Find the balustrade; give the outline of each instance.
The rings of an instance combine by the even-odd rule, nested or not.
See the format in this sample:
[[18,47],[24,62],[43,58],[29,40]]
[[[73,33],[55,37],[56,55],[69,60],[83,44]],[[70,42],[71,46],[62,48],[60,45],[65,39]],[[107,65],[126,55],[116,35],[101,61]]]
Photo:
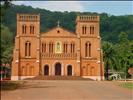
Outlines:
[[54,53],[42,53],[41,56],[42,58],[47,59],[76,59],[77,57],[77,53],[65,53],[67,54],[63,53],[56,53],[58,54]]

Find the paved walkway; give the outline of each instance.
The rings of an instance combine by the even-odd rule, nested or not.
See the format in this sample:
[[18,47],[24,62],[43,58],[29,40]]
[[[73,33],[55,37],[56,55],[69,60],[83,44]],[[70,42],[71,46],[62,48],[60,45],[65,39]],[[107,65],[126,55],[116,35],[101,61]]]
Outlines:
[[42,80],[38,81],[36,80],[32,80],[26,82],[24,87],[21,88],[13,91],[6,91],[2,92],[2,96],[1,99],[4,100],[133,100],[132,91],[118,86],[118,83],[111,82],[107,82],[89,81],[82,81],[78,80],[74,81],[73,80],[69,81],[65,80],[57,80],[53,81],[51,80],[47,81]]

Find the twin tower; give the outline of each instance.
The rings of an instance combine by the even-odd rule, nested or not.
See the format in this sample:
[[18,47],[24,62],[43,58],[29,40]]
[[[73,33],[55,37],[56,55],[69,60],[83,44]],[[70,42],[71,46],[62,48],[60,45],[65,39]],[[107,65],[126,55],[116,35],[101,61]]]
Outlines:
[[46,32],[40,32],[40,15],[30,14],[17,14],[17,28],[15,40],[15,45],[13,54],[12,69],[12,74],[11,79],[14,80],[19,80],[27,78],[37,77],[38,75],[45,76],[80,76],[86,78],[90,78],[96,80],[103,80],[104,78],[104,73],[102,57],[99,28],[99,16],[89,16],[87,15],[77,16],[76,21],[76,30],[74,33],[67,30],[58,25],[58,26],[53,28],[50,30]]

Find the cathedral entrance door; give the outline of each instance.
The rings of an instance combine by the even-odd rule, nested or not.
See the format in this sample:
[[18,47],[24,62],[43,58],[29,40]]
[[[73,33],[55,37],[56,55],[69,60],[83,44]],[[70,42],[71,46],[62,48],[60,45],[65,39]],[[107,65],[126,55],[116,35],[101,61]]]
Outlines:
[[67,67],[67,74],[68,76],[72,76],[72,67],[73,66],[69,65]]
[[49,67],[50,66],[46,65],[44,67],[44,75],[49,75]]
[[55,66],[55,75],[61,75],[61,64],[60,63],[56,63]]

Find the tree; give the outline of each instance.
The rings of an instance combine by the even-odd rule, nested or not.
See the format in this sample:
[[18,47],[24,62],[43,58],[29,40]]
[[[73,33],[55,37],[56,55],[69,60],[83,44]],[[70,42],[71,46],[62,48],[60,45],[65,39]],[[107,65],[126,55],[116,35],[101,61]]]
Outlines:
[[105,76],[107,80],[109,79],[108,75],[109,77],[109,69],[113,69],[113,66],[112,66],[115,61],[115,56],[114,58],[115,54],[113,46],[113,44],[109,42],[103,42],[103,48],[102,46],[103,50],[103,56],[105,67]]
[[3,25],[1,25],[1,56],[0,54],[1,58],[1,63],[7,63],[11,64],[12,58],[13,44],[13,40],[12,39],[13,35],[10,31],[9,28]]
[[118,43],[117,47],[116,51],[117,49],[117,54],[119,62],[119,66],[120,64],[119,69],[120,70],[124,72],[125,72],[126,77],[128,73],[129,72],[127,72],[129,67],[131,67],[132,60],[130,59],[132,58],[131,55],[132,55],[131,46],[129,45],[129,41],[127,37],[128,37],[127,33],[123,32],[121,32],[119,36],[119,45]]
[[3,21],[2,21],[5,26],[7,26],[14,35],[15,37],[16,29],[16,14],[19,13],[29,13],[40,14],[41,22],[40,29],[41,33],[47,31],[52,28],[56,26],[57,26],[57,22],[59,19],[60,23],[60,27],[61,26],[71,31],[74,31],[75,33],[75,22],[77,15],[99,15],[100,17],[100,31],[102,38],[104,41],[108,41],[114,43],[118,43],[118,37],[121,31],[123,31],[127,33],[128,35],[128,39],[133,40],[133,33],[132,35],[133,30],[132,25],[133,27],[133,19],[132,21],[133,15],[129,15],[115,16],[110,16],[106,13],[98,14],[99,13],[83,12],[61,12],[57,11],[53,12],[45,9],[36,8],[30,7],[32,6],[18,5],[20,6],[11,4],[13,5],[9,7],[11,9],[6,9],[5,15],[3,17]]

